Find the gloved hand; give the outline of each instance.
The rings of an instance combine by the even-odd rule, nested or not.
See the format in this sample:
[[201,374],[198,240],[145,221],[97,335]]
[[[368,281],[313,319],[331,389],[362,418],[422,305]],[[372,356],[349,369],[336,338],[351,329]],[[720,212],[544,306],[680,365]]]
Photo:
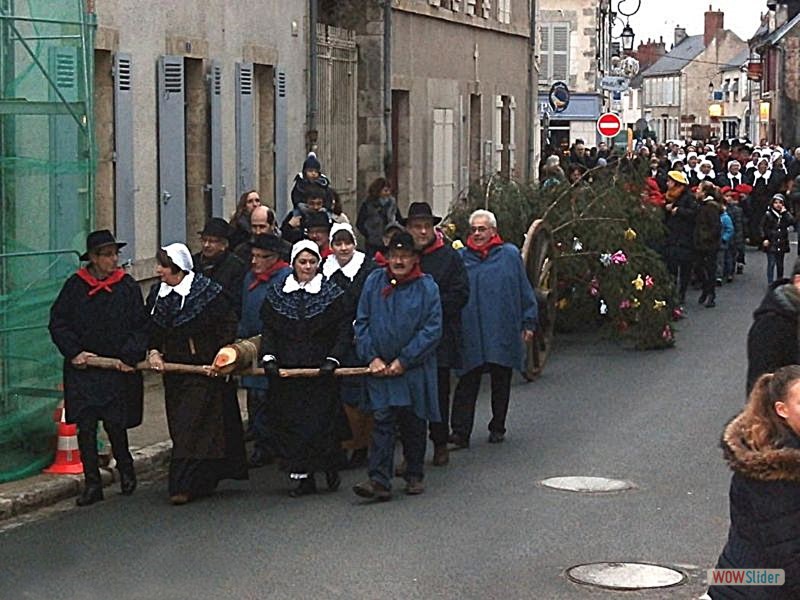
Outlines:
[[323,362],[319,370],[319,375],[322,377],[333,377],[335,370],[339,365],[338,361],[328,356]]
[[269,357],[271,358],[264,357],[261,364],[263,369],[265,373],[268,377],[279,377],[279,369],[278,364],[274,357]]

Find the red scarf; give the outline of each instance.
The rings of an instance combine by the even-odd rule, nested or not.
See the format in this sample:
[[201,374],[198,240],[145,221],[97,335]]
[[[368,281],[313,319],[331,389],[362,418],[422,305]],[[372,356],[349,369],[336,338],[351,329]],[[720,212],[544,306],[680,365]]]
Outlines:
[[396,277],[391,270],[389,265],[385,266],[386,271],[386,275],[389,280],[389,284],[383,288],[381,293],[382,297],[386,298],[392,294],[396,287],[409,283],[417,279],[421,278],[424,274],[421,269],[418,261],[411,271],[403,277]]
[[276,272],[284,268],[289,266],[287,262],[279,259],[264,273],[256,274],[254,272],[254,279],[248,287],[250,292],[262,283],[267,283]]
[[320,255],[321,259],[324,259],[333,254],[333,250],[329,245],[327,248],[321,251]]
[[431,244],[422,251],[422,255],[427,255],[443,247],[444,247],[444,236],[442,232],[438,231],[437,230],[435,240]]
[[112,293],[112,286],[119,282],[125,277],[126,273],[123,268],[118,268],[110,275],[106,278],[101,280],[96,279],[86,268],[81,268],[76,273],[78,277],[88,284],[91,288],[88,293],[88,296],[94,296],[102,290]]
[[472,236],[469,236],[466,244],[468,248],[480,256],[481,260],[485,260],[488,256],[490,251],[495,247],[502,245],[504,243],[499,234],[496,233],[485,245],[479,247],[474,242]]
[[374,255],[373,259],[376,264],[381,267],[385,267],[388,265],[388,261],[381,251],[376,251],[375,255]]

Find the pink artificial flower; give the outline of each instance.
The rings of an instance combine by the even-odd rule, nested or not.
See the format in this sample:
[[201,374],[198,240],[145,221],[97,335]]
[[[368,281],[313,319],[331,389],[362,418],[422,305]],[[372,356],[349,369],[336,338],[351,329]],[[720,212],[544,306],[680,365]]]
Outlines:
[[627,264],[627,257],[621,249],[611,256],[611,260],[612,264]]
[[663,330],[661,335],[664,340],[668,342],[672,340],[673,336],[671,328],[668,323],[667,325],[666,323]]
[[646,288],[650,288],[654,286],[654,282],[653,278],[649,275],[648,274],[645,278],[645,286]]
[[626,298],[620,302],[619,307],[621,309],[627,309],[631,307],[631,302]]

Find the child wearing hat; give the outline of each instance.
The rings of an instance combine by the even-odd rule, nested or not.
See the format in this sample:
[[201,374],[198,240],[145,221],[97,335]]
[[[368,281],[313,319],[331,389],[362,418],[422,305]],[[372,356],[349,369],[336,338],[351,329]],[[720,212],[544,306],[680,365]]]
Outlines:
[[331,191],[329,178],[321,172],[321,163],[314,152],[309,152],[303,164],[301,172],[296,174],[291,192],[291,197],[293,208],[293,215],[300,216],[305,213],[305,205],[308,201],[310,191],[309,186],[317,186],[321,189],[313,189],[315,194],[322,194],[324,209],[329,212],[333,209],[333,200]]

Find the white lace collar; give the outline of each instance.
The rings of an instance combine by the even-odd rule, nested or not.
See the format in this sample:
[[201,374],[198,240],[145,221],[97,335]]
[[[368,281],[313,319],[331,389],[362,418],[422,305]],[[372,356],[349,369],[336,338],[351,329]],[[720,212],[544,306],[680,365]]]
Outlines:
[[763,178],[768,181],[770,179],[772,172],[771,170],[767,170],[762,175],[757,169],[754,173],[754,179],[753,181],[754,185],[755,183],[759,178]]
[[282,291],[285,293],[292,293],[297,291],[304,290],[310,294],[315,294],[319,293],[323,279],[323,275],[318,273],[313,279],[308,282],[299,283],[293,273],[286,278]]
[[[158,293],[158,298],[163,298],[174,292],[178,294],[181,298],[180,308],[182,309],[185,301],[186,296],[190,293],[191,287],[196,274],[192,270],[189,273],[185,275],[181,282],[175,286],[171,286],[163,282],[160,285]],[[155,305],[153,309],[155,311]]]
[[336,259],[335,255],[329,255],[323,264],[322,273],[326,279],[330,278],[335,272],[341,271],[351,282],[359,271],[364,262],[365,254],[359,251],[355,251],[354,255],[348,263],[342,267]]

